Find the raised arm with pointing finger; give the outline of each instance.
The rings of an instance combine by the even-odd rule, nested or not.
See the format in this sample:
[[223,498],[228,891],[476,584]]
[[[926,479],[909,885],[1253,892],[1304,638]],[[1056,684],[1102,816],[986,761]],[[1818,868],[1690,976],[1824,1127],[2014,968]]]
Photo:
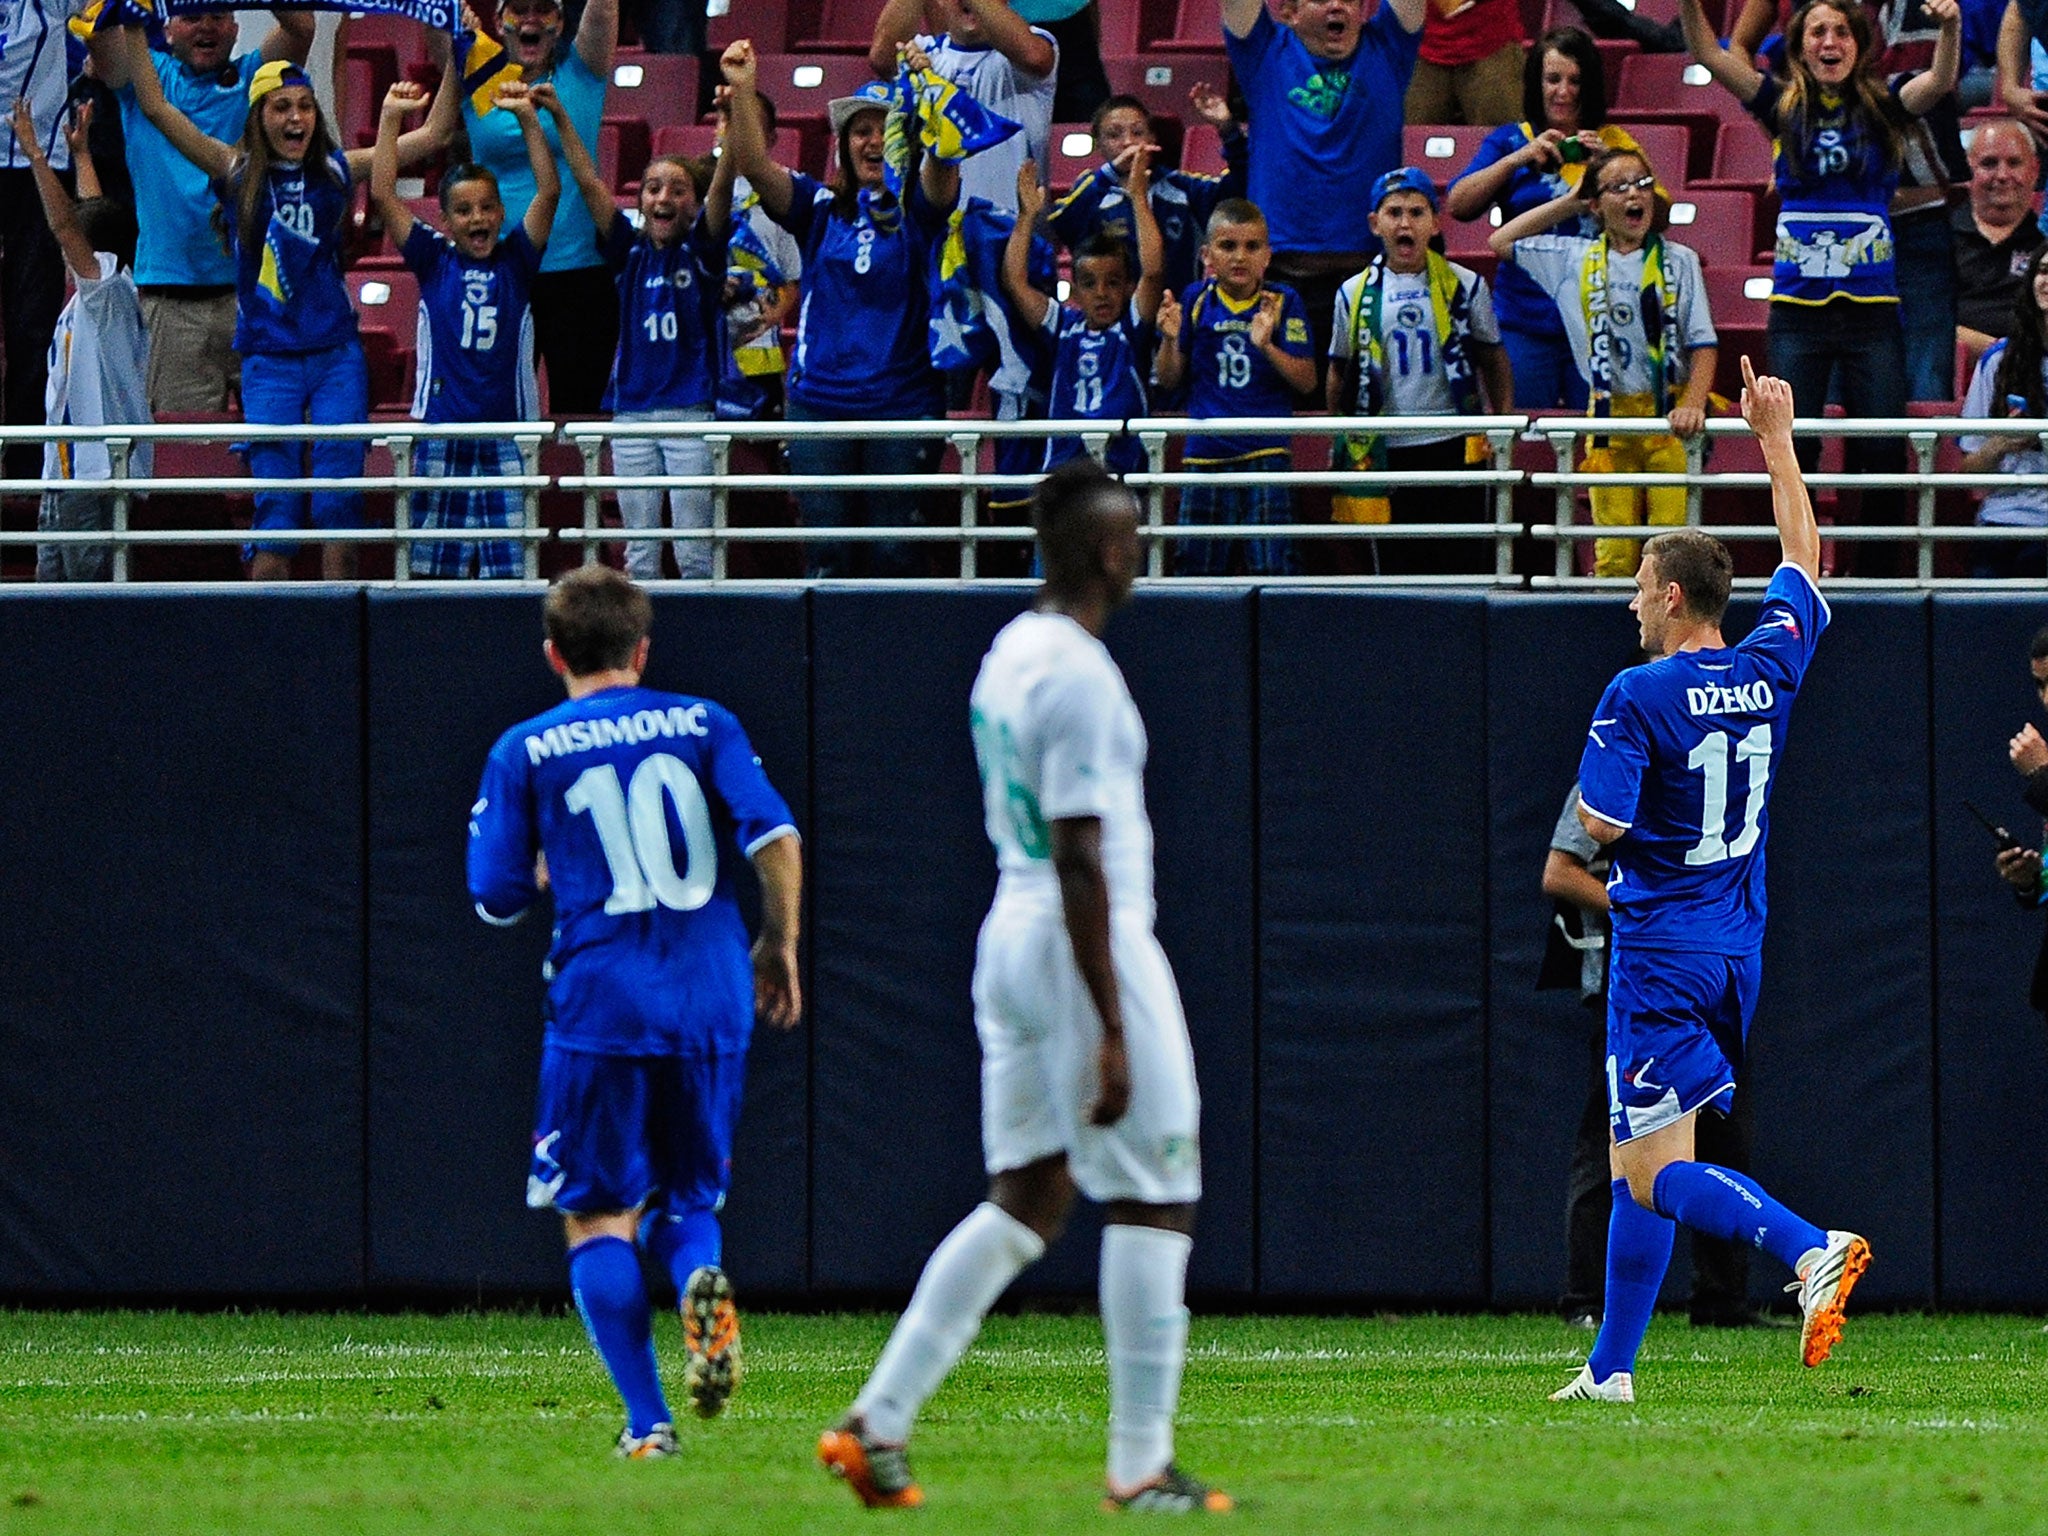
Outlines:
[[1756,375],[1747,354],[1740,360],[1744,384],[1741,402],[1742,415],[1758,439],[1771,482],[1774,521],[1779,533],[1783,562],[1796,565],[1817,582],[1820,572],[1820,541],[1811,500],[1795,455],[1791,426],[1794,416],[1791,386],[1780,378]]

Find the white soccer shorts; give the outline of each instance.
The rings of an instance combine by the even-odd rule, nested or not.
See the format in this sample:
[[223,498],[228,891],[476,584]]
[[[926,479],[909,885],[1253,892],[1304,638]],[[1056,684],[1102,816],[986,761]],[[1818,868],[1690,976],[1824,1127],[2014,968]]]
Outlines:
[[981,1052],[985,1167],[992,1176],[1064,1152],[1079,1190],[1094,1202],[1192,1203],[1200,1197],[1199,1096],[1183,1009],[1168,961],[1145,920],[1112,918],[1112,941],[1132,1084],[1131,1108],[1115,1125],[1100,1128],[1088,1122],[1098,1089],[1099,1017],[1080,975],[1059,908],[1000,902],[981,927],[972,987]]

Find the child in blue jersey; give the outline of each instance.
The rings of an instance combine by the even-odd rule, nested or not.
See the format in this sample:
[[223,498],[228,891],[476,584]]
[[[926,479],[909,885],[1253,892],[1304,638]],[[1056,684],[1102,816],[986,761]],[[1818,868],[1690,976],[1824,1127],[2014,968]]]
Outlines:
[[[1497,206],[1504,222],[1579,189],[1590,164],[1602,153],[1641,149],[1625,128],[1607,121],[1608,100],[1602,58],[1592,36],[1577,26],[1548,30],[1526,57],[1523,87],[1523,121],[1500,125],[1488,134],[1445,194],[1444,211],[1459,221],[1475,220]],[[1588,391],[1552,299],[1516,267],[1504,264],[1496,273],[1495,302],[1503,340],[1511,361],[1517,409],[1586,408]],[[1592,213],[1581,210],[1581,217],[1559,231],[1591,238],[1599,231]]]
[[1792,443],[1793,396],[1786,381],[1755,377],[1745,357],[1743,413],[1757,435],[1770,478],[1783,559],[1750,634],[1731,648],[1720,633],[1733,570],[1726,546],[1696,529],[1659,535],[1645,546],[1632,603],[1650,661],[1615,678],[1595,711],[1580,769],[1580,818],[1590,836],[1612,854],[1607,1069],[1615,1177],[1603,1322],[1586,1367],[1554,1398],[1633,1402],[1633,1368],[1672,1250],[1674,1223],[1772,1252],[1799,1276],[1803,1364],[1821,1364],[1842,1332],[1844,1303],[1871,1259],[1868,1242],[1854,1233],[1822,1230],[1789,1211],[1744,1174],[1695,1161],[1694,1118],[1702,1109],[1725,1113],[1732,1102],[1761,976],[1768,803],[1793,704],[1830,614],[1817,586],[1820,539]]
[[[750,41],[729,45],[719,63],[731,91],[726,148],[772,218],[798,239],[803,260],[797,342],[786,394],[786,419],[793,422],[903,421],[939,416],[944,408],[941,380],[930,364],[932,256],[958,197],[959,167],[922,155],[900,198],[886,190],[884,160],[885,118],[894,93],[879,81],[829,105],[838,153],[836,182],[828,185],[773,163],[767,155],[756,97],[757,60]],[[900,475],[927,471],[937,462],[937,443],[923,439],[845,434],[791,439],[787,452],[792,472],[808,475]],[[910,524],[923,521],[920,492],[876,489],[796,492],[800,518],[807,527]],[[844,543],[812,542],[806,547],[806,571],[810,576],[912,576],[922,567],[913,549],[901,543],[867,544],[864,558]]]
[[[501,239],[507,211],[494,173],[475,163],[453,167],[441,180],[438,197],[449,227],[446,235],[414,217],[396,190],[398,136],[403,117],[426,102],[419,85],[402,80],[389,89],[381,112],[371,176],[371,195],[390,237],[420,282],[414,419],[432,424],[526,421],[537,413],[530,297],[551,228],[560,187],[550,149],[540,130],[537,101],[526,85],[515,81],[499,87],[496,106],[522,125],[537,189],[520,223]],[[512,529],[521,519],[513,494],[500,489],[416,492],[411,526],[418,529]],[[524,574],[523,552],[515,541],[411,544],[410,573],[425,578],[516,578]],[[515,444],[502,439],[430,438],[419,441],[412,468],[420,476],[465,477],[520,475],[523,466]]]
[[[1018,215],[1004,253],[1003,278],[1006,295],[1026,322],[1043,331],[1056,348],[1048,416],[1119,421],[1147,415],[1146,386],[1154,322],[1163,296],[1161,235],[1148,195],[1150,148],[1139,144],[1127,160],[1127,179],[1137,236],[1138,270],[1134,273],[1122,240],[1104,231],[1080,246],[1072,265],[1071,304],[1058,303],[1031,285],[1028,262],[1033,229],[1047,199],[1034,162],[1026,160],[1017,178]],[[1143,446],[1136,438],[1120,434],[1108,443],[1104,463],[1117,474],[1141,471],[1147,463]],[[1041,467],[1047,472],[1084,452],[1081,438],[1048,438]]]
[[[1148,109],[1140,99],[1127,95],[1112,95],[1096,110],[1091,122],[1093,144],[1103,163],[1087,170],[1051,212],[1046,222],[1054,237],[1071,252],[1077,252],[1098,234],[1109,234],[1124,245],[1133,264],[1140,262],[1135,211],[1136,196],[1127,179],[1134,154],[1143,146],[1157,159],[1159,148]],[[1201,275],[1200,249],[1209,217],[1222,199],[1245,196],[1248,141],[1221,94],[1205,84],[1196,84],[1189,97],[1198,116],[1219,130],[1229,169],[1223,177],[1204,176],[1166,167],[1151,170],[1145,195],[1160,233],[1165,291],[1179,293]]]
[[[143,114],[189,160],[209,174],[221,226],[235,255],[238,310],[235,345],[242,358],[243,415],[250,424],[361,424],[368,417],[368,379],[355,314],[341,275],[341,250],[354,183],[369,170],[370,150],[338,151],[305,72],[285,60],[266,63],[250,78],[248,111],[240,140],[232,145],[205,133],[166,99],[141,28],[127,28],[131,84]],[[264,529],[349,529],[361,524],[361,494],[347,491],[301,493],[273,490],[256,493],[255,541],[247,552],[252,580],[287,579],[295,544],[263,543]],[[321,440],[310,448],[299,442],[251,442],[246,455],[258,478],[288,480],[302,476],[308,458],[315,478],[360,477],[367,445],[362,441]],[[433,117],[396,146],[401,165],[432,154],[453,107],[451,86],[445,78]],[[322,576],[348,580],[356,569],[353,547],[336,543],[323,548]]]
[[[639,188],[639,226],[623,215],[569,117],[561,113],[556,120],[564,157],[596,228],[599,250],[617,279],[620,321],[617,353],[603,403],[617,422],[711,421],[719,367],[727,233],[731,227],[733,157],[719,156],[701,212],[689,168],[679,157],[657,157],[644,169]],[[611,446],[616,475],[708,475],[712,469],[708,443],[704,437],[614,438]],[[658,489],[622,489],[617,493],[622,522],[629,530],[661,527],[663,492]],[[667,492],[673,528],[709,528],[713,501],[709,487]],[[626,573],[638,581],[662,576],[662,544],[638,539],[625,546]],[[714,564],[708,542],[674,543],[676,571],[684,579],[709,578]]]
[[[1697,0],[1682,0],[1681,19],[1692,54],[1775,136],[1775,181],[1780,198],[1768,335],[1771,369],[1792,384],[1801,417],[1821,417],[1833,378],[1850,417],[1898,418],[1906,414],[1909,386],[1890,208],[1901,177],[1903,123],[1933,110],[1955,87],[1960,59],[1960,12],[1956,0],[1924,0],[1922,10],[1941,28],[1931,66],[1919,74],[1878,77],[1869,14],[1852,0],[1805,0],[1785,31],[1788,78],[1776,80],[1718,42]],[[1849,472],[1904,473],[1906,448],[1898,439],[1854,438],[1844,448]],[[1865,576],[1900,572],[1905,547],[1864,545],[1843,562]],[[1867,492],[1862,521],[1897,524],[1908,519],[1902,491]],[[1810,470],[1818,461],[1819,439],[1804,439],[1799,460]]]
[[[723,1271],[718,1214],[726,1194],[748,1042],[755,1019],[788,1030],[800,1014],[796,948],[802,864],[794,822],[734,715],[711,700],[642,688],[652,610],[645,593],[613,569],[588,565],[561,579],[545,600],[546,659],[566,685],[569,701],[508,731],[491,749],[470,821],[467,882],[481,917],[500,926],[517,921],[545,889],[553,891],[554,935],[547,966],[546,1028],[527,1202],[563,1213],[573,1295],[627,1408],[618,1454],[646,1459],[675,1453],[672,1419],[658,1377],[639,1247],[676,1279],[689,1355],[684,1386],[699,1416],[715,1416],[739,1380],[738,1319]],[[734,872],[746,860],[760,878],[763,919],[750,953]]]
[[[1189,287],[1178,300],[1169,293],[1159,306],[1155,381],[1163,392],[1188,384],[1187,415],[1197,418],[1277,417],[1291,415],[1300,396],[1316,386],[1317,374],[1306,313],[1293,289],[1264,282],[1272,254],[1264,217],[1256,205],[1241,199],[1226,199],[1217,206],[1208,224],[1203,255],[1213,275]],[[1182,488],[1178,514],[1180,524],[1289,524],[1296,516],[1290,488],[1277,484]],[[1205,539],[1185,541],[1174,559],[1177,572],[1192,575],[1276,575],[1298,573],[1301,562],[1292,540],[1265,538],[1248,541]],[[1182,459],[1187,470],[1222,473],[1286,470],[1291,456],[1290,438],[1229,433],[1190,435]]]

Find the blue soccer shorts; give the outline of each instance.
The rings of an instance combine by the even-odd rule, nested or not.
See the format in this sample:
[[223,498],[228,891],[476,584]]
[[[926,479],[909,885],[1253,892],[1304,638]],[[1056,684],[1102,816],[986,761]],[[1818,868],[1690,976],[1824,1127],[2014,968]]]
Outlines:
[[548,1043],[544,1046],[527,1194],[527,1205],[575,1214],[598,1214],[642,1207],[679,1213],[719,1209],[729,1185],[731,1147],[742,1095],[745,1059],[743,1051],[689,1058],[598,1055]]
[[1610,1127],[1618,1144],[1657,1130],[1705,1107],[1725,1114],[1732,1105],[1747,1032],[1760,989],[1761,955],[1734,956],[1616,946],[1611,957],[1608,994],[1607,1067]]

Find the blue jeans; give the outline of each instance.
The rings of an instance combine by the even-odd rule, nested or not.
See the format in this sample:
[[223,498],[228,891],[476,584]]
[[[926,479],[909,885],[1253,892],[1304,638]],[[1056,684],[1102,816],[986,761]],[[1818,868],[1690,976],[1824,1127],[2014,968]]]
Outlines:
[[[1771,371],[1791,384],[1796,416],[1823,416],[1832,377],[1847,415],[1853,418],[1901,418],[1907,413],[1906,349],[1897,305],[1835,301],[1817,306],[1772,303],[1766,332]],[[1912,567],[1905,545],[1841,545],[1838,574],[1872,576],[1903,574]],[[1904,441],[1891,438],[1846,439],[1844,466],[1849,473],[1903,473],[1907,460]],[[1901,490],[1862,491],[1859,524],[1898,525],[1908,521],[1906,496]],[[1811,473],[1819,463],[1820,440],[1801,438],[1796,449],[1801,468]]]
[[[269,425],[359,425],[368,419],[368,378],[361,346],[354,339],[334,347],[310,353],[251,353],[242,359],[242,391],[245,422]],[[248,443],[246,457],[252,474],[260,478],[344,478],[362,475],[367,446],[364,441],[323,440],[312,443],[308,468],[308,444],[296,440]],[[268,491],[256,493],[253,529],[351,528],[361,526],[361,494],[347,491],[298,492]],[[255,543],[244,551],[292,555],[299,545]]]
[[1501,336],[1513,373],[1516,410],[1563,408],[1583,412],[1588,406],[1588,387],[1578,368],[1568,340],[1562,333],[1548,337],[1501,327]]
[[1949,401],[1955,397],[1955,276],[1952,232],[1944,211],[1938,211],[1894,219],[1897,277],[1909,399],[1915,401]]
[[[791,440],[786,447],[790,473],[802,475],[899,475],[931,472],[939,459],[940,443],[934,440],[858,436],[850,426],[844,437]],[[926,523],[924,492],[850,488],[841,490],[808,490],[795,492],[800,521],[805,528],[920,525]],[[901,577],[925,574],[918,549],[905,541],[872,543],[808,542],[805,549],[806,575],[812,577]],[[792,421],[836,421],[792,396],[787,401],[785,419]]]

